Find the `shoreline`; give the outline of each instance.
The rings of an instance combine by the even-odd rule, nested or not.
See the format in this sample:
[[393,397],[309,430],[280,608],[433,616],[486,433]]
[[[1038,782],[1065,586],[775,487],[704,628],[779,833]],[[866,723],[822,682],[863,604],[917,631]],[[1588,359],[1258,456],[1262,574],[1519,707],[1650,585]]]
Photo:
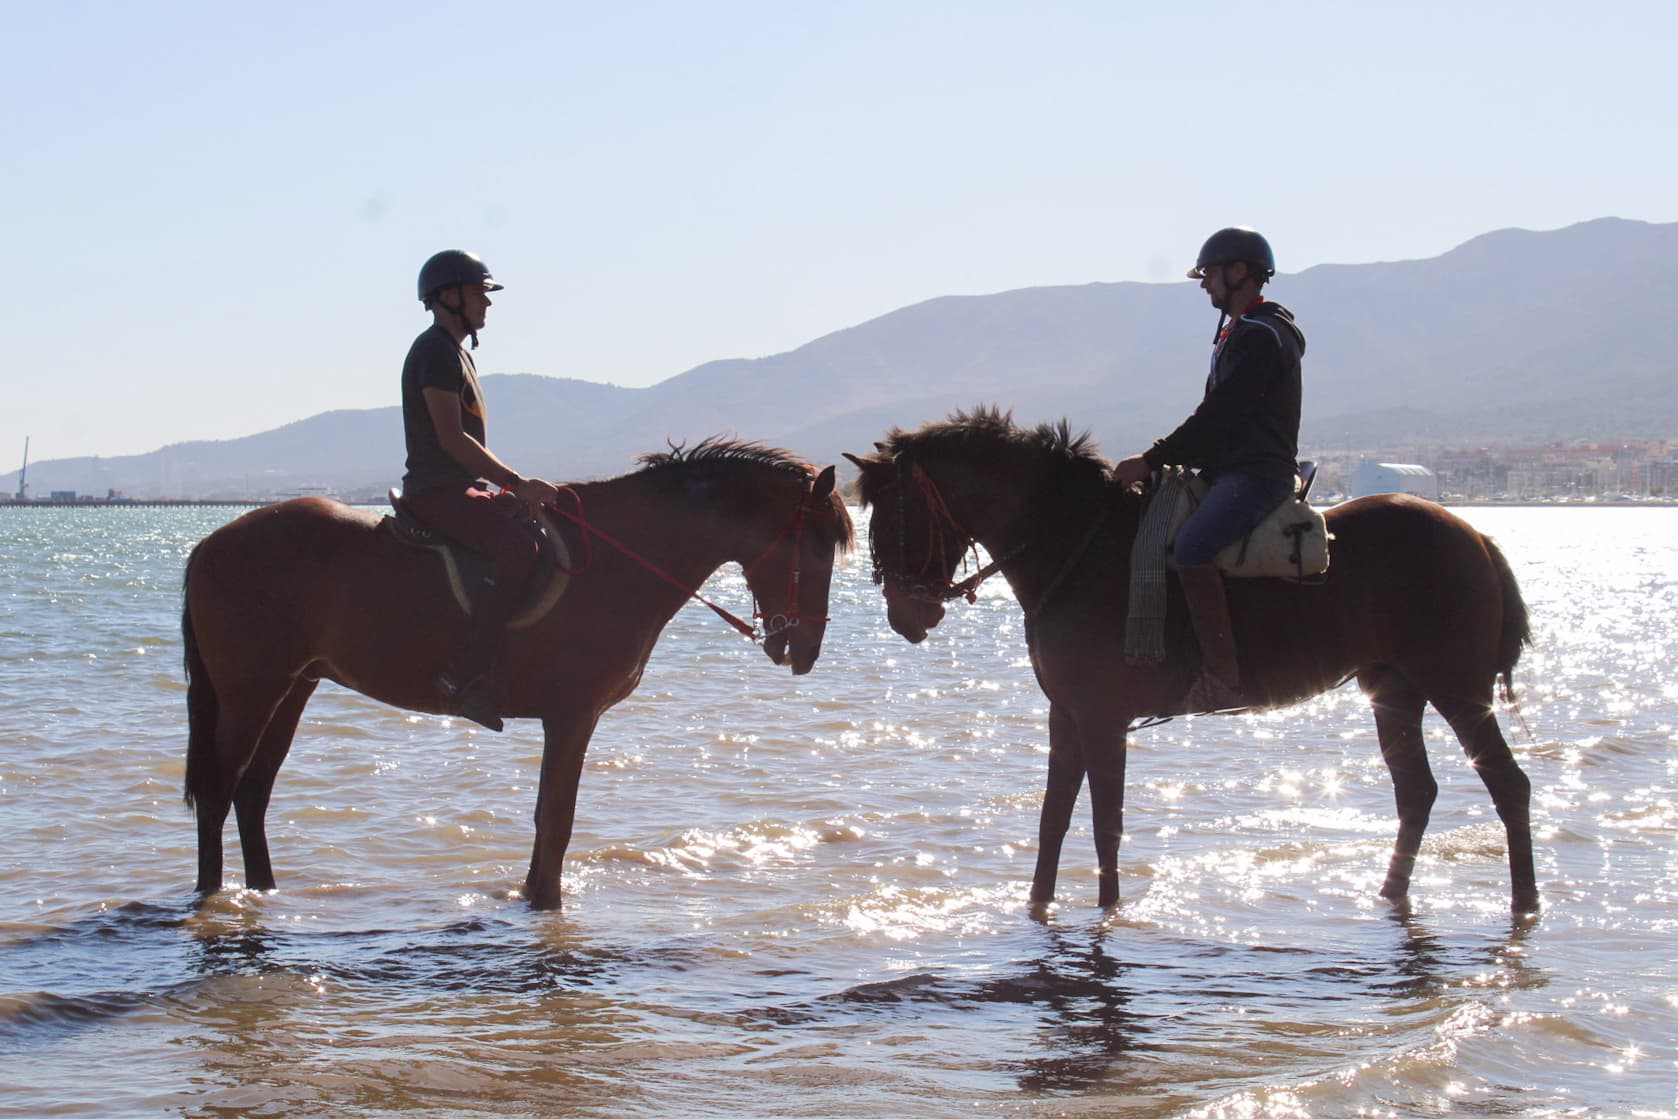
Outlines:
[[[51,509],[74,508],[171,507],[259,507],[294,498],[273,498],[135,499],[18,500],[14,498],[0,499],[0,508],[30,508]],[[1624,498],[1542,499],[1509,499],[1495,498],[1438,500],[1437,504],[1448,507],[1518,507],[1599,508],[1678,507],[1678,498]],[[295,495],[300,496],[318,496],[350,506],[388,507],[389,501],[383,498],[348,499],[328,495]],[[1316,508],[1326,510],[1353,498],[1332,504],[1311,503]]]
[[[223,499],[156,499],[24,500],[8,499],[0,500],[0,507],[23,508],[112,508],[135,507],[246,507],[255,508],[277,503],[290,498],[227,498]],[[358,506],[388,505],[388,499],[372,499],[348,500],[324,495],[308,495],[322,496],[345,505]]]

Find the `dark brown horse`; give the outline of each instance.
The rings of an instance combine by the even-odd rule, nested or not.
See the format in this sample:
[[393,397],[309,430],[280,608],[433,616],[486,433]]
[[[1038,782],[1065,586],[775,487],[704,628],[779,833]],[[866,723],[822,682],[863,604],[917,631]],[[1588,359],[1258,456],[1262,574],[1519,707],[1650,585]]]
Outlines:
[[[1130,665],[1124,651],[1130,553],[1143,506],[1139,495],[1111,484],[1087,437],[1071,438],[1065,423],[1025,431],[994,410],[981,409],[909,432],[894,429],[870,456],[846,456],[859,467],[861,500],[869,506],[876,582],[883,582],[890,626],[915,643],[943,618],[943,603],[964,591],[951,581],[965,549],[978,541],[996,560],[1024,610],[1032,666],[1049,703],[1050,758],[1032,897],[1039,906],[1051,902],[1062,844],[1083,779],[1090,779],[1101,905],[1117,903],[1127,735],[1135,721],[1176,711],[1198,660],[1183,627],[1168,627],[1167,658],[1162,665]],[[1327,511],[1333,551],[1331,570],[1318,584],[1268,579],[1231,579],[1228,590],[1245,690],[1260,707],[1282,707],[1356,678],[1372,702],[1382,754],[1394,781],[1400,826],[1381,895],[1404,899],[1437,789],[1424,747],[1421,718],[1429,702],[1447,719],[1492,797],[1507,834],[1513,909],[1522,914],[1538,909],[1529,820],[1530,785],[1502,737],[1492,706],[1497,679],[1510,700],[1510,674],[1529,635],[1527,611],[1505,558],[1490,540],[1435,503],[1388,494],[1355,500]],[[1173,579],[1168,619],[1182,616],[1182,600]]]
[[[572,487],[589,539],[586,565],[550,612],[529,628],[509,630],[503,661],[504,716],[541,718],[545,739],[525,897],[537,908],[560,904],[562,861],[570,839],[584,752],[600,715],[634,691],[663,626],[720,565],[738,562],[754,597],[775,619],[763,644],[771,659],[802,675],[820,655],[833,562],[854,540],[849,515],[833,489],[834,467],[818,472],[777,450],[740,442],[709,440],[692,449],[644,456],[642,469],[613,479]],[[222,831],[230,806],[236,815],[249,888],[274,888],[263,821],[273,784],[317,680],[324,678],[404,709],[443,713],[432,681],[462,638],[465,622],[436,557],[398,541],[371,513],[307,497],[251,511],[199,542],[187,564],[183,620],[190,710],[185,799],[196,811],[199,847],[197,890],[206,895],[222,887]]]

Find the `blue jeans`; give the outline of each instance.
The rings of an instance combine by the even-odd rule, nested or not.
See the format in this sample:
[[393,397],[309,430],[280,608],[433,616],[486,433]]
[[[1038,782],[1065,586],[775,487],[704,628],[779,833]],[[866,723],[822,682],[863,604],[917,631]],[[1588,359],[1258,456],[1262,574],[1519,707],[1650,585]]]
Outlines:
[[1179,527],[1171,549],[1178,567],[1211,564],[1224,547],[1245,535],[1292,493],[1292,480],[1283,481],[1231,470],[1221,475],[1213,484],[1199,505]]

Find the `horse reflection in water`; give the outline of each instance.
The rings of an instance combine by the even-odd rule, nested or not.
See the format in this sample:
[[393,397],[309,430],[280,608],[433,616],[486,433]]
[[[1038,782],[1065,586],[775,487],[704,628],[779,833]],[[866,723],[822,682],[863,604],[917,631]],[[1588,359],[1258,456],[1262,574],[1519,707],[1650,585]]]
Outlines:
[[[1131,548],[1143,509],[1141,496],[1108,482],[1105,465],[1084,437],[1071,438],[1065,423],[1020,429],[1007,414],[984,408],[908,432],[894,429],[868,456],[846,455],[860,470],[860,496],[870,512],[875,581],[883,583],[889,623],[905,639],[919,643],[944,615],[943,602],[972,590],[951,581],[963,554],[977,541],[994,557],[1023,608],[1032,667],[1049,703],[1050,757],[1031,898],[1040,906],[1052,901],[1062,843],[1085,776],[1091,791],[1101,906],[1117,903],[1127,735],[1136,720],[1174,712],[1197,661],[1184,635],[1168,626],[1168,656],[1160,666],[1127,664],[1124,647]],[[1276,707],[1303,700],[1355,678],[1372,702],[1382,755],[1393,778],[1400,826],[1381,895],[1404,899],[1437,790],[1423,743],[1422,716],[1429,702],[1448,721],[1489,792],[1505,828],[1514,912],[1538,910],[1529,816],[1530,786],[1503,738],[1492,708],[1497,681],[1511,701],[1511,672],[1530,637],[1527,612],[1506,559],[1489,539],[1438,505],[1396,494],[1352,500],[1325,513],[1334,540],[1331,570],[1318,584],[1269,579],[1232,579],[1227,586],[1242,681],[1255,706]],[[1183,602],[1173,580],[1172,611],[1180,617]]]
[[[643,456],[641,469],[613,479],[571,486],[589,559],[552,611],[527,628],[509,630],[502,660],[503,715],[541,718],[544,732],[533,849],[524,895],[537,908],[557,907],[585,751],[600,715],[634,691],[663,626],[719,566],[741,563],[749,590],[773,621],[763,647],[774,662],[806,674],[820,655],[834,558],[853,544],[852,526],[829,467],[819,472],[778,449],[714,438],[689,449]],[[182,626],[186,649],[189,725],[185,796],[198,817],[198,891],[206,896],[222,886],[222,831],[230,806],[236,816],[248,888],[271,889],[275,884],[263,822],[274,781],[319,678],[408,710],[446,712],[432,681],[463,637],[465,622],[437,560],[378,529],[379,517],[322,499],[305,497],[252,511],[204,538],[187,562]]]

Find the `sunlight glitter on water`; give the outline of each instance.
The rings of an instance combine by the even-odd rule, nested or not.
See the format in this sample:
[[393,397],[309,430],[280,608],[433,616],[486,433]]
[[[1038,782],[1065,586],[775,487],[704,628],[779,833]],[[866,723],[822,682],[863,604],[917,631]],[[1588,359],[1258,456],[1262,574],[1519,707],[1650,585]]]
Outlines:
[[[1441,790],[1407,912],[1376,901],[1393,828],[1392,796],[1362,697],[1351,686],[1283,713],[1174,722],[1134,737],[1119,908],[1097,913],[1086,799],[1066,843],[1058,901],[1039,924],[1027,915],[1047,736],[1013,601],[994,583],[913,649],[883,629],[878,592],[856,565],[842,572],[821,665],[792,681],[698,611],[677,616],[635,696],[605,717],[588,758],[562,914],[531,914],[517,898],[528,852],[540,731],[518,722],[500,737],[322,688],[274,795],[277,894],[227,891],[191,912],[192,825],[179,806],[182,692],[178,660],[178,566],[198,527],[140,544],[80,545],[32,521],[42,553],[89,558],[44,570],[0,532],[0,640],[0,687],[40,703],[0,710],[0,849],[28,855],[0,865],[0,940],[0,1105],[68,1114],[444,1114],[469,1104],[488,1114],[613,1115],[878,1114],[924,1119],[961,1115],[1673,1114],[1678,973],[1663,946],[1678,934],[1678,751],[1674,751],[1678,586],[1665,572],[1678,526],[1664,511],[1478,510],[1517,564],[1539,637],[1516,674],[1529,733],[1504,720],[1534,787],[1544,916],[1511,922],[1501,834],[1483,791],[1446,728],[1430,714],[1426,741]],[[93,1084],[75,1071],[116,1059],[124,1084]],[[1622,533],[1646,545],[1612,550],[1614,570],[1597,551]]]

